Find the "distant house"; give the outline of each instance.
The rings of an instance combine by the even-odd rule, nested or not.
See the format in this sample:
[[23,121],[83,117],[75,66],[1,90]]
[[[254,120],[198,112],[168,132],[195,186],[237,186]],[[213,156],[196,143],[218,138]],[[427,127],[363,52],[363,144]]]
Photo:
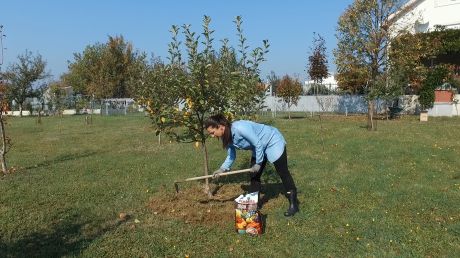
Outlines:
[[429,32],[434,30],[436,26],[443,26],[447,29],[460,29],[460,0],[409,0],[401,9],[390,18],[392,24],[396,30],[401,29],[406,29],[411,32],[415,33],[424,32]]
[[[334,77],[333,74],[322,80],[321,86],[322,85],[331,92],[335,92],[337,90],[338,86],[337,82]],[[314,87],[315,84],[313,80],[308,80],[310,81],[305,81],[305,83],[303,87],[303,91],[306,92],[310,91],[311,88]]]
[[[48,87],[45,91],[43,96],[45,104],[44,109],[44,110],[48,110],[47,111],[51,109],[51,108],[52,107],[47,105],[52,101],[53,96],[54,97],[50,87]],[[66,86],[61,88],[61,98],[66,99],[70,96],[72,96],[74,92],[73,93],[73,88],[70,86]],[[29,99],[27,101],[31,104],[34,109],[38,109],[38,108],[41,104],[40,100],[38,98],[34,97],[35,98],[27,98]]]
[[[398,31],[406,30],[412,33],[423,33],[435,31],[438,26],[444,27],[446,29],[460,29],[460,0],[409,0],[400,10],[390,17],[390,22],[396,35]],[[458,115],[457,109],[457,105],[452,102],[451,92],[446,92],[438,91],[436,94],[436,100],[433,108],[429,110],[429,116],[447,116]],[[444,62],[456,65],[460,65],[459,61],[460,57],[458,53],[448,53],[437,57],[438,61]],[[440,93],[447,94],[449,96],[441,98]]]

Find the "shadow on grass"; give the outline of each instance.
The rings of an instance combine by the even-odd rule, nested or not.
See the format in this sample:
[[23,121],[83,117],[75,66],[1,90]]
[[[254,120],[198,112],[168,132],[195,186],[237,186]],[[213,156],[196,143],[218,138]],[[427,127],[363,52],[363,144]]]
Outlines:
[[59,155],[53,159],[49,160],[46,160],[35,165],[25,167],[26,170],[34,169],[38,168],[47,167],[53,164],[74,160],[87,157],[92,156],[99,153],[100,152],[91,151],[87,151],[89,152],[73,153],[67,153]]
[[[261,179],[262,183],[261,188],[261,205],[266,204],[269,200],[277,198],[280,194],[284,194],[284,187],[279,176],[276,171],[273,165],[267,163]],[[250,190],[250,173],[246,173],[242,174],[239,174],[226,177],[222,177],[218,179],[216,187],[211,191],[214,196],[220,189],[225,184],[241,184],[242,191],[248,193]],[[232,197],[224,201],[231,201],[239,196],[242,193],[236,193],[234,197]],[[244,169],[249,168],[242,164],[236,169]]]
[[290,120],[305,119],[308,117],[297,115],[291,115],[290,119],[289,116],[280,116],[281,119]]
[[[74,256],[79,254],[88,247],[91,242],[109,231],[113,230],[123,222],[119,220],[114,222],[107,223],[100,226],[95,226],[91,227],[89,222],[82,222],[75,216],[67,220],[59,221],[48,229],[38,232],[34,232],[10,243],[6,242],[0,238],[0,257],[51,257]],[[92,226],[97,223],[91,223]]]
[[[261,196],[260,205],[262,206],[269,201],[269,200],[278,198],[279,195],[284,193],[284,188],[282,184],[283,183],[262,183]],[[249,185],[242,185],[241,188],[245,191],[249,191]]]

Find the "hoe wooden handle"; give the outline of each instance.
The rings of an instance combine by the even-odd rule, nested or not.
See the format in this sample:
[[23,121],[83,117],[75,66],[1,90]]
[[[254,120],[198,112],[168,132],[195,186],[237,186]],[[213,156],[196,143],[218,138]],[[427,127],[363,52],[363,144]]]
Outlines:
[[[222,173],[218,175],[221,176],[225,176],[229,175],[242,173],[249,172],[252,170],[250,169],[241,169],[243,170],[238,170]],[[203,176],[188,178],[183,181],[191,181],[198,180],[202,179],[211,178],[214,176],[212,175],[206,175],[208,176]]]

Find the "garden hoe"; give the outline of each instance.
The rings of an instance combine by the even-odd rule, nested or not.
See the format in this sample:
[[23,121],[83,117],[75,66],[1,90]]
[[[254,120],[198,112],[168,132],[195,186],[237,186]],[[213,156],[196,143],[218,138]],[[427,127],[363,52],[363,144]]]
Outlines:
[[[174,184],[174,186],[177,194],[179,192],[179,188],[178,183],[189,181],[199,180],[213,177],[213,175],[206,175],[208,176],[203,176],[188,178],[184,180],[180,181],[175,181]],[[230,171],[228,172],[222,173],[218,176],[224,176],[236,174],[242,173],[249,172],[252,170],[250,169],[243,169],[241,170]]]

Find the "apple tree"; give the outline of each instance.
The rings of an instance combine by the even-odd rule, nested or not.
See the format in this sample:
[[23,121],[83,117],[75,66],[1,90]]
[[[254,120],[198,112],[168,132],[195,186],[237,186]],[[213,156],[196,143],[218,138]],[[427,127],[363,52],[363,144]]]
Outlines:
[[[150,65],[146,65],[145,76],[139,84],[136,98],[140,104],[145,106],[158,134],[162,132],[179,142],[193,142],[202,148],[204,156],[204,174],[209,175],[207,150],[206,143],[207,135],[203,126],[205,120],[210,114],[219,113],[224,113],[230,118],[246,116],[254,113],[259,105],[260,99],[264,90],[260,83],[259,70],[259,65],[263,62],[269,46],[268,41],[263,40],[263,47],[258,47],[248,52],[248,46],[242,32],[242,18],[237,16],[235,22],[240,43],[237,50],[229,45],[229,39],[222,39],[220,49],[214,49],[213,31],[210,27],[211,19],[208,15],[203,17],[203,32],[199,35],[193,31],[190,25],[177,26],[173,25],[171,29],[172,39],[169,45],[169,63],[164,64],[159,62]],[[207,179],[205,190],[210,193]],[[181,33],[184,38],[184,44],[179,39]]]

